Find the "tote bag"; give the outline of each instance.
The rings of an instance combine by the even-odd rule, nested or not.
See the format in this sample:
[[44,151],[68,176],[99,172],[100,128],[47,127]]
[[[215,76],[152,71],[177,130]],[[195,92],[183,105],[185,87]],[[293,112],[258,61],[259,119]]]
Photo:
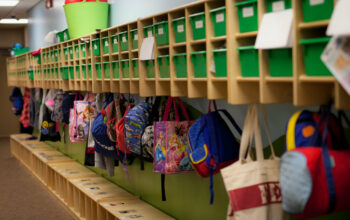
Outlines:
[[[240,148],[239,160],[231,165],[221,170],[225,186],[229,196],[230,202],[229,210],[227,219],[244,220],[284,220],[286,216],[282,209],[282,200],[279,179],[279,172],[280,160],[275,156],[270,137],[269,139],[272,155],[270,159],[264,159],[260,128],[258,121],[258,106],[255,104],[249,107],[244,126]],[[254,162],[249,154],[251,152],[250,143],[254,136],[255,141],[256,157],[257,158]],[[266,130],[269,138],[268,129]],[[266,127],[267,125],[265,120]]]
[[90,118],[96,116],[96,104],[94,95],[91,93],[87,93],[85,96],[84,100],[80,101],[75,101],[74,103],[75,107],[76,121],[76,136],[81,140],[79,141],[83,141],[87,140],[89,131],[89,126]]

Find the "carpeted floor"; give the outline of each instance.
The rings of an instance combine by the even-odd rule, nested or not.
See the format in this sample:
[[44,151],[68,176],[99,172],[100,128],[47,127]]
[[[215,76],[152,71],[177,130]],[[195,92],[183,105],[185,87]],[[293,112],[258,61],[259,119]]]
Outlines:
[[31,174],[29,170],[10,154],[10,143],[8,139],[0,139],[0,186],[2,190],[0,193],[0,220],[69,220],[74,219],[67,211],[57,198],[49,192],[47,190],[38,179]]

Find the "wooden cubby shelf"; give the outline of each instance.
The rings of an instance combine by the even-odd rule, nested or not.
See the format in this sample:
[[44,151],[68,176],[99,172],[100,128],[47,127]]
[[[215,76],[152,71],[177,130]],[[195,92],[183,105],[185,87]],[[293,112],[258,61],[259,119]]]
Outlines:
[[[71,40],[40,49],[41,64],[29,53],[7,59],[8,86],[37,87],[48,89],[60,89],[64,90],[125,93],[138,94],[143,97],[168,95],[179,97],[218,99],[227,99],[229,104],[237,105],[255,103],[277,103],[292,102],[295,106],[318,105],[327,103],[332,97],[338,109],[350,109],[350,98],[333,76],[306,76],[303,45],[299,44],[301,40],[325,37],[325,32],[330,20],[325,20],[310,22],[304,22],[303,15],[302,0],[291,0],[291,5],[294,10],[292,59],[293,67],[291,76],[286,77],[270,76],[269,50],[257,50],[258,61],[256,65],[258,70],[252,76],[241,70],[243,63],[240,53],[243,48],[253,48],[259,30],[254,29],[241,33],[237,3],[244,2],[239,0],[203,0],[124,24],[96,32],[82,38]],[[154,38],[154,61],[149,61],[138,60],[143,40],[151,34]],[[226,73],[211,73],[213,61],[217,54],[226,44]],[[217,24],[213,19],[213,11],[222,10],[226,13],[219,18],[225,22],[226,34],[218,34],[214,31]],[[267,7],[265,0],[258,0],[257,5],[257,29],[260,24]],[[203,22],[199,21],[199,27],[195,26],[194,17],[202,15]],[[205,38],[196,36],[201,25],[205,34]],[[198,63],[194,58],[195,53],[202,55]],[[218,67],[225,66],[221,63]]]

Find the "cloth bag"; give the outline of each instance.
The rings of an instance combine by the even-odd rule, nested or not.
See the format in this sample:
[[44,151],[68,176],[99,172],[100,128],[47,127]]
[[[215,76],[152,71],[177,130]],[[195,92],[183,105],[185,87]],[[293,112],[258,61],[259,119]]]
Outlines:
[[[269,133],[267,129],[267,134],[272,154],[270,159],[264,159],[263,149],[261,137],[261,133],[258,121],[258,106],[256,104],[248,106],[249,108],[244,125],[240,148],[239,160],[231,165],[221,170],[222,175],[226,189],[229,195],[230,203],[227,219],[244,220],[281,220],[287,218],[282,208],[282,201],[281,192],[279,184],[279,173],[280,159],[276,157],[269,137]],[[256,159],[254,162],[249,154],[252,152],[250,143],[254,136],[255,141]],[[263,114],[267,128],[266,114]],[[264,108],[263,113],[265,113]]]
[[96,116],[96,107],[95,96],[91,93],[87,93],[82,101],[75,101],[74,106],[75,104],[76,114],[76,121],[77,119],[76,126],[77,130],[76,131],[77,133],[77,137],[82,141],[83,141],[87,140],[89,131],[89,126],[90,118]]

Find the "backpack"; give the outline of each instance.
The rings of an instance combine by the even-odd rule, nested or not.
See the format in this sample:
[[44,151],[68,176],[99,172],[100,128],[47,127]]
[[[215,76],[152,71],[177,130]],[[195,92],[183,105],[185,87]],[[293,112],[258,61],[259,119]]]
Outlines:
[[215,110],[214,112],[210,112],[200,117],[190,128],[188,134],[190,145],[188,152],[190,160],[197,173],[202,177],[210,177],[211,204],[213,200],[213,175],[218,173],[223,168],[238,160],[239,156],[239,147],[240,145],[222,116],[224,115],[241,136],[242,131],[230,114],[225,110]]
[[55,96],[54,99],[54,103],[53,110],[51,115],[51,119],[54,121],[58,122],[62,122],[63,121],[63,117],[62,106],[64,94],[63,91],[58,91]]
[[[321,134],[325,125],[324,117],[326,113],[322,112],[315,113],[310,111],[305,110],[301,110],[293,114],[289,120],[287,124],[286,131],[286,138],[285,147],[286,151],[293,150],[300,147],[315,146],[321,146],[322,140]],[[327,146],[331,149],[336,149],[340,150],[348,147],[348,144],[346,140],[340,120],[340,119],[330,112],[329,118],[327,136]]]
[[79,92],[77,93],[65,93],[63,97],[62,104],[62,110],[63,118],[62,122],[66,124],[69,124],[70,110],[71,109],[73,108],[74,104],[75,97],[78,93],[78,97],[79,96],[77,100],[81,100],[82,98],[82,97]]
[[49,141],[56,142],[61,140],[61,137],[59,131],[57,122],[52,121],[51,118],[51,112],[43,103],[43,118],[40,130],[40,141]]

